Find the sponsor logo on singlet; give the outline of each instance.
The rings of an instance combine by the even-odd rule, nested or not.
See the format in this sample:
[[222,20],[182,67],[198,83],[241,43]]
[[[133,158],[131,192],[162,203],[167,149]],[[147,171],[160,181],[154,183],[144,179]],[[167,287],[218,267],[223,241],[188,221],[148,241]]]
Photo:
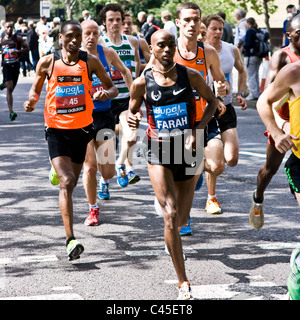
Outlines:
[[175,129],[179,129],[181,130],[185,129],[189,127],[189,121],[188,117],[187,104],[184,102],[177,104],[162,106],[153,107],[153,112],[157,130],[166,130],[170,131]]
[[72,114],[84,111],[86,110],[85,99],[85,89],[83,83],[82,85],[68,86],[62,86],[64,87],[57,86],[55,89],[55,95],[57,111],[57,114]]

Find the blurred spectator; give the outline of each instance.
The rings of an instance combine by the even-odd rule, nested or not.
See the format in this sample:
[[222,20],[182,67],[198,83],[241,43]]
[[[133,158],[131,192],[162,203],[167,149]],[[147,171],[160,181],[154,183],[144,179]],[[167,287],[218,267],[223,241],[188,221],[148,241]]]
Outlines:
[[20,17],[16,20],[18,21],[14,24],[14,28],[15,32],[16,32],[21,29],[21,25],[24,23],[23,18],[24,17]]
[[84,10],[82,13],[82,15],[85,21],[86,20],[91,20],[92,18],[88,10]]
[[149,25],[146,20],[147,20],[147,16],[145,11],[144,13],[143,11],[138,13],[138,19],[140,26],[140,36],[146,37],[145,36],[150,26]]
[[26,41],[28,45],[30,52],[31,59],[34,71],[36,70],[36,66],[39,60],[39,38],[35,30],[34,22],[33,21],[29,21],[28,23],[28,27],[29,29],[27,33],[27,39]]
[[45,26],[42,30],[42,33],[40,37],[39,38],[39,51],[40,57],[42,57],[51,53],[52,51],[53,43],[53,39],[48,36],[48,32],[46,27]]
[[162,21],[164,24],[164,29],[167,30],[174,35],[176,41],[177,39],[177,28],[175,24],[172,20],[172,16],[170,12],[168,10],[164,10],[163,12],[162,10],[161,17]]
[[[34,70],[32,63],[30,62],[29,55],[29,51],[27,51],[20,55],[20,68],[21,66],[23,76],[26,77],[27,75],[27,71],[29,74],[31,70]],[[21,37],[22,37],[25,42],[27,42],[27,34],[28,30],[26,25],[22,24],[20,28],[20,32],[17,34]]]
[[289,40],[286,36],[287,28],[287,24],[293,17],[297,12],[297,10],[295,6],[291,4],[286,7],[287,17],[285,21],[283,23],[283,32],[282,47],[288,46],[289,44]]
[[150,45],[151,43],[151,38],[152,34],[156,32],[156,31],[160,29],[161,28],[154,23],[156,23],[155,16],[152,14],[150,14],[147,18],[147,22],[149,26],[149,28],[145,36],[145,38],[148,44]]
[[256,49],[256,38],[257,40],[256,34],[258,31],[258,27],[256,22],[254,18],[249,18],[246,20],[247,26],[247,30],[243,44],[244,50],[244,64],[246,68],[247,72],[247,80],[250,93],[246,99],[247,100],[253,100],[251,99],[257,100],[260,94],[259,71],[260,66],[262,62],[262,58],[256,56],[255,47]]
[[232,27],[230,23],[226,22],[226,16],[225,12],[219,10],[218,15],[222,17],[224,21],[223,33],[222,38],[221,40],[229,43],[233,43],[233,36]]
[[241,48],[243,43],[243,39],[246,33],[247,29],[246,15],[247,13],[244,9],[240,8],[239,10],[238,8],[235,14],[236,18],[238,21],[237,26],[235,32],[234,45],[236,45],[240,50]]
[[53,38],[53,49],[55,50],[52,50],[53,52],[60,49],[61,47],[61,45],[59,41],[60,25],[60,19],[59,17],[55,17],[53,20],[52,27],[51,31],[50,29],[48,36]]
[[45,15],[43,15],[40,17],[40,21],[37,23],[36,28],[36,32],[40,38],[42,36],[42,32],[43,30],[47,30],[47,35],[50,30],[50,25],[47,21],[47,19]]

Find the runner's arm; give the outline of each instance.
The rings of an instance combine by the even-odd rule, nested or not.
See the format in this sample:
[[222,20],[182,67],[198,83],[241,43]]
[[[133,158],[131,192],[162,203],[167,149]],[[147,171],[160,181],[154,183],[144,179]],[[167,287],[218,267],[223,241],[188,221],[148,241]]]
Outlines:
[[141,119],[141,117],[140,108],[144,100],[145,92],[146,85],[144,76],[141,76],[135,80],[134,81],[131,87],[130,92],[129,111],[127,114],[127,120],[128,124],[130,127],[135,129],[139,127],[139,123]]
[[47,74],[49,74],[50,66],[52,66],[53,62],[53,55],[49,55],[40,59],[37,65],[35,78],[31,88],[29,92],[29,98],[24,103],[24,108],[26,112],[30,112],[34,111],[35,107],[34,107],[37,102],[38,102],[43,86],[44,82],[46,78]]
[[111,99],[115,98],[118,94],[119,93],[117,89],[114,85],[111,79],[108,75],[103,65],[99,59],[92,55],[88,55],[88,62],[90,73],[90,78],[92,78],[92,74],[95,73],[96,75],[107,89],[108,90],[104,90],[98,91],[94,94],[94,99],[96,99],[102,101],[106,101],[107,99]]
[[295,145],[291,139],[298,140],[298,138],[290,134],[285,134],[280,127],[276,123],[272,108],[273,103],[277,101],[285,95],[290,92],[292,84],[295,80],[293,79],[297,78],[297,73],[292,69],[293,65],[286,65],[277,75],[275,79],[261,95],[257,103],[257,109],[260,116],[267,129],[270,131],[271,135],[275,142],[275,147],[282,153],[286,153],[289,149],[294,148],[296,151],[297,149]]
[[121,60],[116,52],[117,51],[112,50],[111,53],[111,63],[114,67],[114,68],[122,73],[124,80],[128,88],[130,89],[131,86],[133,81],[132,76],[130,71],[124,64]]
[[[235,58],[235,62],[234,66],[238,72],[238,93],[243,93],[245,89],[247,80],[247,74],[241,56],[239,49],[235,46],[233,46],[233,49]],[[237,95],[236,99],[238,104],[243,108],[240,109],[244,110],[247,108],[247,104],[245,100],[242,96],[241,94],[237,94]]]

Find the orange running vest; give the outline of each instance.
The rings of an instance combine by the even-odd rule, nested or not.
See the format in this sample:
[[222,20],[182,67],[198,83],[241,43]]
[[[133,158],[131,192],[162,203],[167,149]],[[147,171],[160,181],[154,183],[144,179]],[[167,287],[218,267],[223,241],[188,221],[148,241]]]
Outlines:
[[[206,81],[207,75],[207,71],[204,50],[204,46],[202,42],[198,41],[197,42],[197,52],[196,56],[192,59],[186,59],[182,57],[180,53],[178,48],[176,48],[175,56],[174,57],[174,61],[177,63],[193,69],[199,71],[202,76]],[[196,122],[201,121],[204,111],[206,107],[206,102],[203,98],[199,97],[198,93],[194,90],[193,90],[196,102]]]
[[85,127],[89,125],[93,122],[92,113],[94,107],[91,95],[92,81],[89,79],[87,61],[87,53],[83,51],[79,51],[79,58],[77,63],[73,65],[68,65],[63,62],[61,51],[54,52],[54,60],[52,73],[48,79],[44,118],[45,116],[45,125],[50,128],[67,129],[77,129]]

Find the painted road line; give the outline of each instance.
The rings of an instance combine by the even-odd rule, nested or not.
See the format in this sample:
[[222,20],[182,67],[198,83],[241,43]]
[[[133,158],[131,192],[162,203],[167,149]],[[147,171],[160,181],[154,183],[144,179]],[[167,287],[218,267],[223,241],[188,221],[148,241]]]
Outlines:
[[[210,299],[217,300],[221,299],[232,300],[263,300],[272,298],[278,300],[286,300],[286,292],[283,288],[279,287],[273,282],[251,282],[249,283],[221,284],[205,285],[199,285],[201,286],[193,285],[191,286],[194,298],[197,299],[204,300]],[[282,294],[278,293],[279,290],[282,291]]]
[[22,256],[15,258],[0,258],[0,265],[27,263],[32,263],[49,262],[53,262],[58,261],[58,258],[54,255],[37,256],[33,256],[29,255],[31,256]]
[[0,296],[0,300],[84,300],[80,295],[72,293],[67,293],[63,294],[51,294],[45,295],[29,296],[25,296],[9,297],[1,298]]

